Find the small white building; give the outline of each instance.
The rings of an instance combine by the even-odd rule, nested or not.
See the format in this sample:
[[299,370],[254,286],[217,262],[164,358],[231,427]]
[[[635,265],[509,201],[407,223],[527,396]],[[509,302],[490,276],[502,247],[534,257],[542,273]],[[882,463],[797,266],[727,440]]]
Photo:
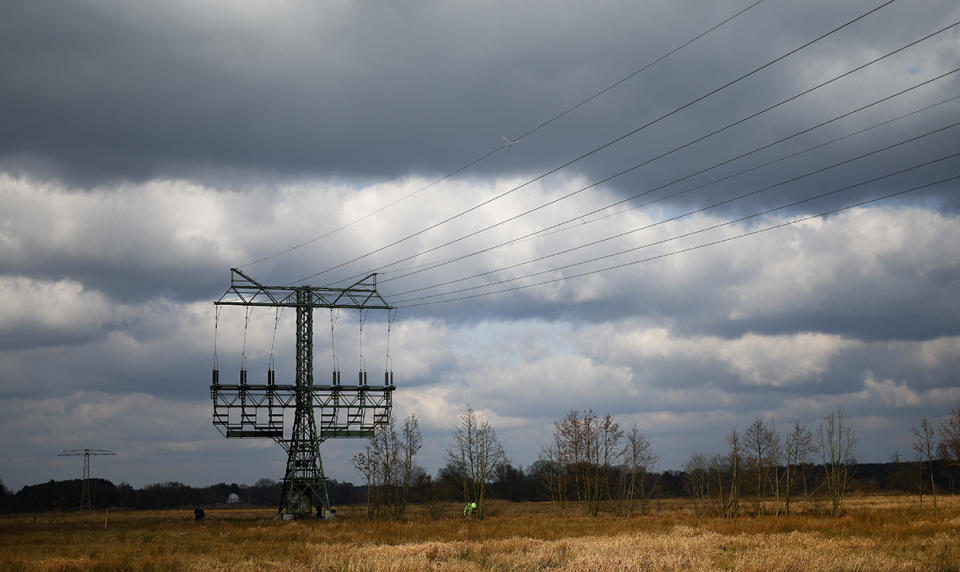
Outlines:
[[226,501],[229,504],[236,504],[240,502],[240,498],[237,493],[230,493]]

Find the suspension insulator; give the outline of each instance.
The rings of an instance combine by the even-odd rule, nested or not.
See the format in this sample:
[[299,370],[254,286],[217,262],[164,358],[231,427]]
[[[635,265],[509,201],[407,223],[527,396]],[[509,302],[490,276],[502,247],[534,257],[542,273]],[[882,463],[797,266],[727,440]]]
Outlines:
[[394,375],[392,371],[390,371],[389,374],[389,385],[391,385],[391,387],[394,383]]
[[385,371],[384,376],[384,385],[386,386],[390,384],[389,381],[389,373]]
[[242,385],[246,385],[247,383],[247,370],[241,368],[240,373],[240,384]]
[[362,372],[363,381],[363,385],[367,385],[368,383],[367,372],[365,371]]
[[215,385],[219,385],[219,370],[217,369],[213,369],[212,372],[212,384]]
[[267,376],[267,380],[269,385],[274,385],[275,383],[275,370],[271,369],[268,369]]
[[337,369],[332,372],[332,384],[336,386],[340,385],[340,373]]
[[358,385],[363,385],[363,372],[361,371],[359,372],[358,373]]

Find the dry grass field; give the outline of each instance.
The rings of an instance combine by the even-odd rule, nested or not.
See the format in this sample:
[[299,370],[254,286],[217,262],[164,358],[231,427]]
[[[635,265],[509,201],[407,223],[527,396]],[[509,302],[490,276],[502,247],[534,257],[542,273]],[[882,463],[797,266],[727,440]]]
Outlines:
[[648,570],[960,570],[960,497],[941,498],[939,516],[917,513],[916,497],[866,496],[851,498],[841,519],[815,515],[743,517],[731,520],[694,517],[686,501],[668,500],[655,507],[652,515],[625,518],[602,514],[596,518],[580,516],[575,507],[564,510],[549,503],[511,503],[494,501],[488,505],[488,519],[470,522],[456,518],[459,506],[445,506],[446,518],[432,519],[425,507],[412,507],[408,523],[366,522],[359,506],[342,508],[334,521],[276,521],[269,509],[211,509],[203,526],[192,523],[192,510],[111,512],[105,528],[105,513],[50,513],[0,516],[0,570],[232,570]]

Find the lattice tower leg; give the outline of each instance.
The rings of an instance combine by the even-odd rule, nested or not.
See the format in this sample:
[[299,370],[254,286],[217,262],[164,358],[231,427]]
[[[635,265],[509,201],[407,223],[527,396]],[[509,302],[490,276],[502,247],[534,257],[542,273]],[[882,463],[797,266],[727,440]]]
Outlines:
[[312,357],[313,319],[309,288],[297,290],[296,371],[296,383],[298,390],[296,397],[295,415],[291,438],[288,448],[288,457],[279,511],[301,517],[311,515],[315,507],[318,518],[330,507],[325,478],[319,453],[320,440],[317,433],[311,394],[308,390],[313,384]]
[[80,510],[92,510],[92,502],[90,488],[90,458],[89,451],[84,451],[84,457],[83,474],[81,490]]

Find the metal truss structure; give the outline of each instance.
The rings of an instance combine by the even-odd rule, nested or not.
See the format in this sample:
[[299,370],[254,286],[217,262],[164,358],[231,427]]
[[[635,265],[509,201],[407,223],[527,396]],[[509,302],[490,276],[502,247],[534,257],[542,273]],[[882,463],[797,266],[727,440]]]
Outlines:
[[[330,384],[314,385],[313,364],[313,310],[317,308],[342,308],[366,310],[393,310],[376,290],[376,275],[372,274],[347,288],[299,286],[264,286],[237,269],[231,269],[231,286],[214,305],[255,307],[296,308],[296,376],[293,384],[276,384],[273,369],[267,371],[267,384],[248,384],[245,370],[241,369],[239,384],[220,384],[218,369],[214,369],[210,389],[213,402],[213,423],[226,438],[272,438],[288,452],[279,513],[291,518],[312,515],[315,508],[317,518],[331,511],[319,449],[320,443],[329,438],[356,437],[372,437],[377,426],[388,422],[392,405],[393,373],[385,372],[383,385],[369,385],[366,371],[360,370],[356,384],[341,384],[340,371],[333,371]],[[293,410],[293,422],[289,437],[285,437],[285,410]],[[320,411],[320,422],[318,427],[315,411]]]
[[90,486],[90,455],[116,455],[114,451],[85,448],[83,449],[65,450],[58,454],[58,456],[84,456],[83,474],[81,490],[80,510],[92,510],[92,500]]

